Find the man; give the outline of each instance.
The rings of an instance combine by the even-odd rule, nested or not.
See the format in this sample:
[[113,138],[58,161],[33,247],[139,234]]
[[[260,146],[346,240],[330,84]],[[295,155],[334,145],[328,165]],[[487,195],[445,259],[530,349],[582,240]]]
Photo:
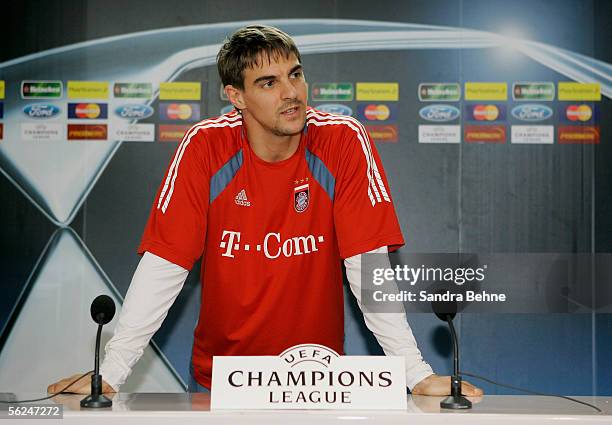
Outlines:
[[[375,251],[388,261],[386,252],[404,245],[380,159],[363,126],[353,118],[323,113],[307,107],[307,88],[299,53],[291,37],[276,28],[250,25],[235,32],[218,53],[218,69],[227,95],[237,111],[196,124],[184,135],[158,192],[138,251],[143,255],[130,285],[113,338],[109,341],[101,371],[107,392],[118,391],[176,298],[194,262],[202,257],[202,293],[200,317],[195,332],[192,363],[193,376],[199,385],[210,389],[213,355],[277,355],[289,347],[303,343],[318,343],[343,352],[343,296],[340,260],[344,259],[351,288],[360,305],[360,254]],[[365,320],[387,354],[405,357],[408,387],[416,394],[444,395],[450,391],[449,377],[437,377],[422,358],[404,314],[364,314]],[[47,391],[59,391],[77,375],[52,384]],[[70,389],[74,392],[90,392],[86,378]],[[466,382],[463,393],[476,396],[483,392]]]

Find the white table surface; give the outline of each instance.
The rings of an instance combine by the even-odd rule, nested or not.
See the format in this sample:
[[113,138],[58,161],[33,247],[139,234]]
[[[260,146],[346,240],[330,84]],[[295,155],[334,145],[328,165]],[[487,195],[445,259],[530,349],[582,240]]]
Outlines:
[[[581,400],[598,406],[604,413],[600,413],[588,407],[558,398],[534,396],[507,396],[489,395],[479,398],[470,398],[473,402],[473,408],[465,411],[451,411],[439,408],[439,403],[444,397],[408,396],[408,409],[399,411],[278,410],[270,411],[210,411],[210,394],[200,393],[120,393],[112,395],[113,407],[106,409],[82,409],[79,403],[83,395],[61,395],[41,403],[52,404],[63,404],[64,418],[60,420],[46,420],[43,424],[55,423],[120,425],[139,424],[153,425],[173,423],[188,424],[282,424],[298,425],[314,423],[318,425],[335,424],[363,424],[367,423],[412,425],[425,424],[468,424],[472,425],[487,424],[612,424],[612,397],[575,397]],[[40,394],[14,394],[16,400],[44,397]],[[28,423],[41,425],[40,419],[21,419],[18,423],[24,425]]]

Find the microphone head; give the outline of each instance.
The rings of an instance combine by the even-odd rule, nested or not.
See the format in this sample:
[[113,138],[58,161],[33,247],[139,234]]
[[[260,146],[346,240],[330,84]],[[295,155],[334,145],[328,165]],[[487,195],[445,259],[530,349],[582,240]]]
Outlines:
[[106,295],[101,295],[96,297],[92,303],[90,309],[91,315],[94,321],[100,325],[108,324],[113,318],[116,310],[114,300],[113,302],[112,298]]
[[455,317],[458,309],[458,303],[454,300],[449,301],[432,301],[431,303],[434,314],[441,320],[445,322],[447,321],[447,317],[451,316],[450,317],[451,321]]

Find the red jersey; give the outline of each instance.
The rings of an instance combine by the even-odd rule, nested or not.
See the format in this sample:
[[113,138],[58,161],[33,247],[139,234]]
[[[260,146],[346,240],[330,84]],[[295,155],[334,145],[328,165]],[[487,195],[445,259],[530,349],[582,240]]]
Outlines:
[[241,115],[235,112],[197,123],[185,135],[176,152],[157,195],[138,252],[148,251],[186,269],[201,257],[201,310],[194,336],[193,361],[195,379],[210,389],[214,355],[277,355],[289,347],[304,343],[322,344],[342,353],[344,333],[341,259],[386,246],[393,250],[404,244],[380,159],[363,126],[354,118],[325,113],[309,108],[298,149],[289,159],[273,163],[265,162],[253,153],[248,142]]

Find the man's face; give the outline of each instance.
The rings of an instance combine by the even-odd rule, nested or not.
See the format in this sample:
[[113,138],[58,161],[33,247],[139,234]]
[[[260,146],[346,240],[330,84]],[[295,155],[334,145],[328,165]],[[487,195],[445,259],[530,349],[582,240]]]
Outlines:
[[258,67],[244,69],[244,90],[238,90],[238,107],[242,110],[248,125],[258,127],[251,130],[262,130],[278,136],[288,136],[300,133],[304,127],[306,116],[307,88],[301,65],[295,55],[290,55],[288,59],[283,55],[273,55],[269,57],[264,53],[260,58]]

